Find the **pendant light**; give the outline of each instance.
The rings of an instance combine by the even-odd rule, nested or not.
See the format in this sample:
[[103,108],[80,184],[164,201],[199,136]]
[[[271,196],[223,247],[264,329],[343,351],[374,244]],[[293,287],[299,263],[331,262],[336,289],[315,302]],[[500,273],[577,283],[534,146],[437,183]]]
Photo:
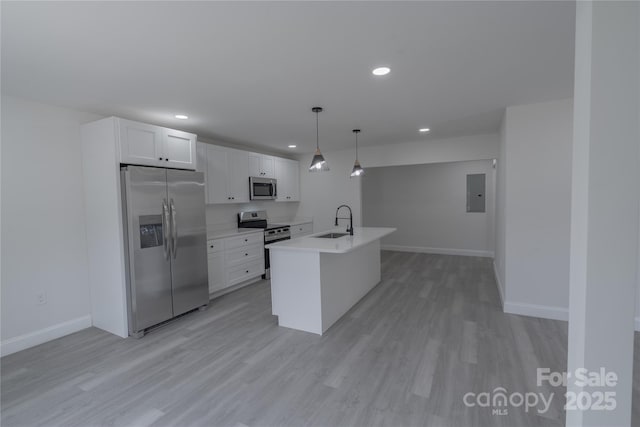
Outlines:
[[319,113],[323,111],[323,108],[319,107],[313,107],[312,110],[316,115],[316,144],[317,148],[312,160],[309,170],[311,172],[328,171],[329,169],[328,165],[320,151],[319,146],[319,134],[318,117]]
[[362,131],[359,129],[354,129],[352,132],[355,134],[356,138],[356,157],[353,169],[352,168],[351,177],[356,177],[360,176],[364,174],[364,169],[362,168],[358,159],[358,134]]

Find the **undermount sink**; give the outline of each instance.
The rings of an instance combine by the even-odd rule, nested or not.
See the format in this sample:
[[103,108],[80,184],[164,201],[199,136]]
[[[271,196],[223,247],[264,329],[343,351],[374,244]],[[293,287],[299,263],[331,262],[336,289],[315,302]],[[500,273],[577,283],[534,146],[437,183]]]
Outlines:
[[329,233],[325,234],[316,236],[313,237],[320,238],[328,238],[332,239],[341,237],[346,235],[349,233]]

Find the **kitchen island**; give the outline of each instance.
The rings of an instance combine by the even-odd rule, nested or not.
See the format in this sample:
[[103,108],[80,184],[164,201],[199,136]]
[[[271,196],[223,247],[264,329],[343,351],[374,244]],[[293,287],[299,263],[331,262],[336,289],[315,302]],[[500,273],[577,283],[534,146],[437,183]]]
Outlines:
[[269,245],[271,264],[272,313],[277,316],[279,325],[321,335],[341,317],[380,281],[380,239],[385,236],[394,232],[396,228],[368,227],[355,227],[353,236],[346,234],[336,238],[318,237],[332,233],[344,233],[344,229],[335,229],[312,235],[283,241]]

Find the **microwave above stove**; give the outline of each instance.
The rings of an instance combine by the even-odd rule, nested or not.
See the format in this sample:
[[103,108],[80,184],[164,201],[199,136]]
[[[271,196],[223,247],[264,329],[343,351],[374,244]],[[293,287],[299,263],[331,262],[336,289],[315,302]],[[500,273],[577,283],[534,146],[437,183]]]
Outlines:
[[275,200],[277,196],[277,180],[268,178],[256,177],[249,177],[250,195],[250,200]]

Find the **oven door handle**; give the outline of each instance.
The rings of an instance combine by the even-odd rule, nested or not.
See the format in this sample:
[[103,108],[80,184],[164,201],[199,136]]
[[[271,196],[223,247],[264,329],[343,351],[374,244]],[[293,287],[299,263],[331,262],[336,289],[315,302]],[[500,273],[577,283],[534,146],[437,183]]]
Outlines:
[[289,237],[281,238],[272,240],[272,241],[265,242],[265,246],[266,245],[283,241],[292,239],[291,238],[289,235]]

